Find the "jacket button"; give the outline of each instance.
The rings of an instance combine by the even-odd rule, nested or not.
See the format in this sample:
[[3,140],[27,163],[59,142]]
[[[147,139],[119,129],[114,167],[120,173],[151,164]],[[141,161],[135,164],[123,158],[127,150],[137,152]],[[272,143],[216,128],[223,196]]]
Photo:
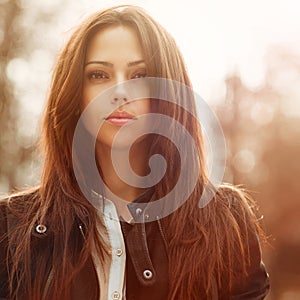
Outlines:
[[144,270],[143,275],[144,278],[146,279],[150,279],[154,276],[153,275],[152,271],[148,270]]
[[35,228],[38,233],[42,234],[46,232],[47,231],[47,227],[45,225],[41,224],[40,224],[35,227],[37,228]]
[[116,255],[119,257],[123,254],[123,250],[120,248],[119,248],[115,250]]
[[113,291],[112,298],[112,299],[116,299],[116,300],[120,299],[120,293],[116,291],[114,293]]

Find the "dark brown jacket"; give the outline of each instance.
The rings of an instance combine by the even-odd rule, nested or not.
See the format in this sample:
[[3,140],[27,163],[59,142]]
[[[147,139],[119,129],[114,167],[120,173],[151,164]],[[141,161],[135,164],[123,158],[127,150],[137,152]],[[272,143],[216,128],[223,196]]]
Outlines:
[[[122,229],[126,247],[126,296],[127,300],[146,300],[150,299],[163,300],[167,300],[168,288],[168,244],[162,222],[158,220],[151,222],[131,224],[121,222]],[[222,288],[218,288],[215,284],[215,290],[212,299],[231,299],[238,300],[263,299],[269,291],[269,279],[264,266],[261,260],[261,253],[259,243],[256,236],[250,237],[251,264],[249,267],[249,275],[245,285],[240,285],[237,281],[234,294],[230,295],[222,295]],[[7,201],[1,199],[0,204],[0,300],[8,299],[8,280],[6,259],[7,247],[7,240],[11,231],[15,229],[18,223],[18,219],[9,212],[7,208]],[[72,300],[99,300],[99,290],[95,268],[91,257],[84,267],[73,281],[72,296]],[[51,261],[50,261],[53,237],[53,233],[50,228],[44,234],[38,233],[33,227],[32,232],[32,243],[36,249],[32,252],[39,256],[42,255],[42,259],[49,260],[49,271],[45,275],[48,279],[47,289],[51,289]],[[136,201],[131,208],[132,213],[135,218],[144,218],[146,213],[138,209],[139,201]],[[82,230],[82,225],[75,222],[73,235],[83,243]],[[149,270],[153,273],[151,278],[147,278],[143,275],[145,270]],[[25,300],[24,295],[20,295],[18,300]],[[198,299],[202,299],[201,294]]]

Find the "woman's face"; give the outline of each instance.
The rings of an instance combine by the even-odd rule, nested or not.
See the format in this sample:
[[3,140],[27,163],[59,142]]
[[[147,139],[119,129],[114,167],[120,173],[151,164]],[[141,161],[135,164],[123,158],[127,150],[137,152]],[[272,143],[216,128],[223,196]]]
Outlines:
[[[135,32],[131,28],[122,26],[113,26],[100,31],[94,36],[88,46],[85,64],[83,87],[82,109],[83,111],[97,95],[111,87],[129,80],[146,76],[146,67],[141,46]],[[126,102],[130,96],[124,87],[120,85],[114,91],[109,100],[104,103],[98,102],[96,110],[93,110],[91,118],[97,118],[97,114],[102,116],[108,111],[116,113],[115,117],[106,116],[97,136],[97,142],[110,147],[115,136],[122,126],[127,125],[126,134],[118,135],[116,146],[119,147],[128,146],[128,134],[138,133],[145,129],[147,125],[144,120],[140,120],[139,115],[150,113],[150,100],[146,98],[128,102]],[[145,137],[140,137],[139,141]]]

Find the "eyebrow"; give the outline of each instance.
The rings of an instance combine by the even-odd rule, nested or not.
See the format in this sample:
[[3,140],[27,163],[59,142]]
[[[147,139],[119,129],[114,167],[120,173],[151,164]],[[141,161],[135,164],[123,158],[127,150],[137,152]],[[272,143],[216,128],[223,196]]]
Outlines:
[[[92,64],[101,64],[108,67],[113,67],[114,65],[112,63],[104,61],[90,61],[86,63],[85,66]],[[127,63],[127,66],[130,67],[138,65],[142,63],[146,63],[145,62],[144,60],[139,60],[135,61]]]

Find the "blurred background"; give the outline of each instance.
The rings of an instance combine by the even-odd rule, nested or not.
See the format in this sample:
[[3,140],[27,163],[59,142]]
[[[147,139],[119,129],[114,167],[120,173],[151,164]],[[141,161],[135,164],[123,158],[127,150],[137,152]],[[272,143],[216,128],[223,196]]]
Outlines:
[[263,246],[264,258],[270,274],[272,288],[267,300],[300,299],[300,161],[298,157],[300,153],[300,1],[264,0],[240,1],[236,0],[184,1],[103,1],[81,0],[75,1],[45,0],[41,1],[27,0],[0,0],[0,194],[38,184],[42,162],[42,156],[37,148],[42,114],[52,71],[59,50],[66,41],[75,25],[91,12],[112,5],[127,3],[141,5],[173,35],[183,53],[195,90],[216,112],[225,134],[227,146],[227,166],[224,180],[236,184],[243,184],[257,201],[264,219],[263,223],[268,236],[269,245]]

